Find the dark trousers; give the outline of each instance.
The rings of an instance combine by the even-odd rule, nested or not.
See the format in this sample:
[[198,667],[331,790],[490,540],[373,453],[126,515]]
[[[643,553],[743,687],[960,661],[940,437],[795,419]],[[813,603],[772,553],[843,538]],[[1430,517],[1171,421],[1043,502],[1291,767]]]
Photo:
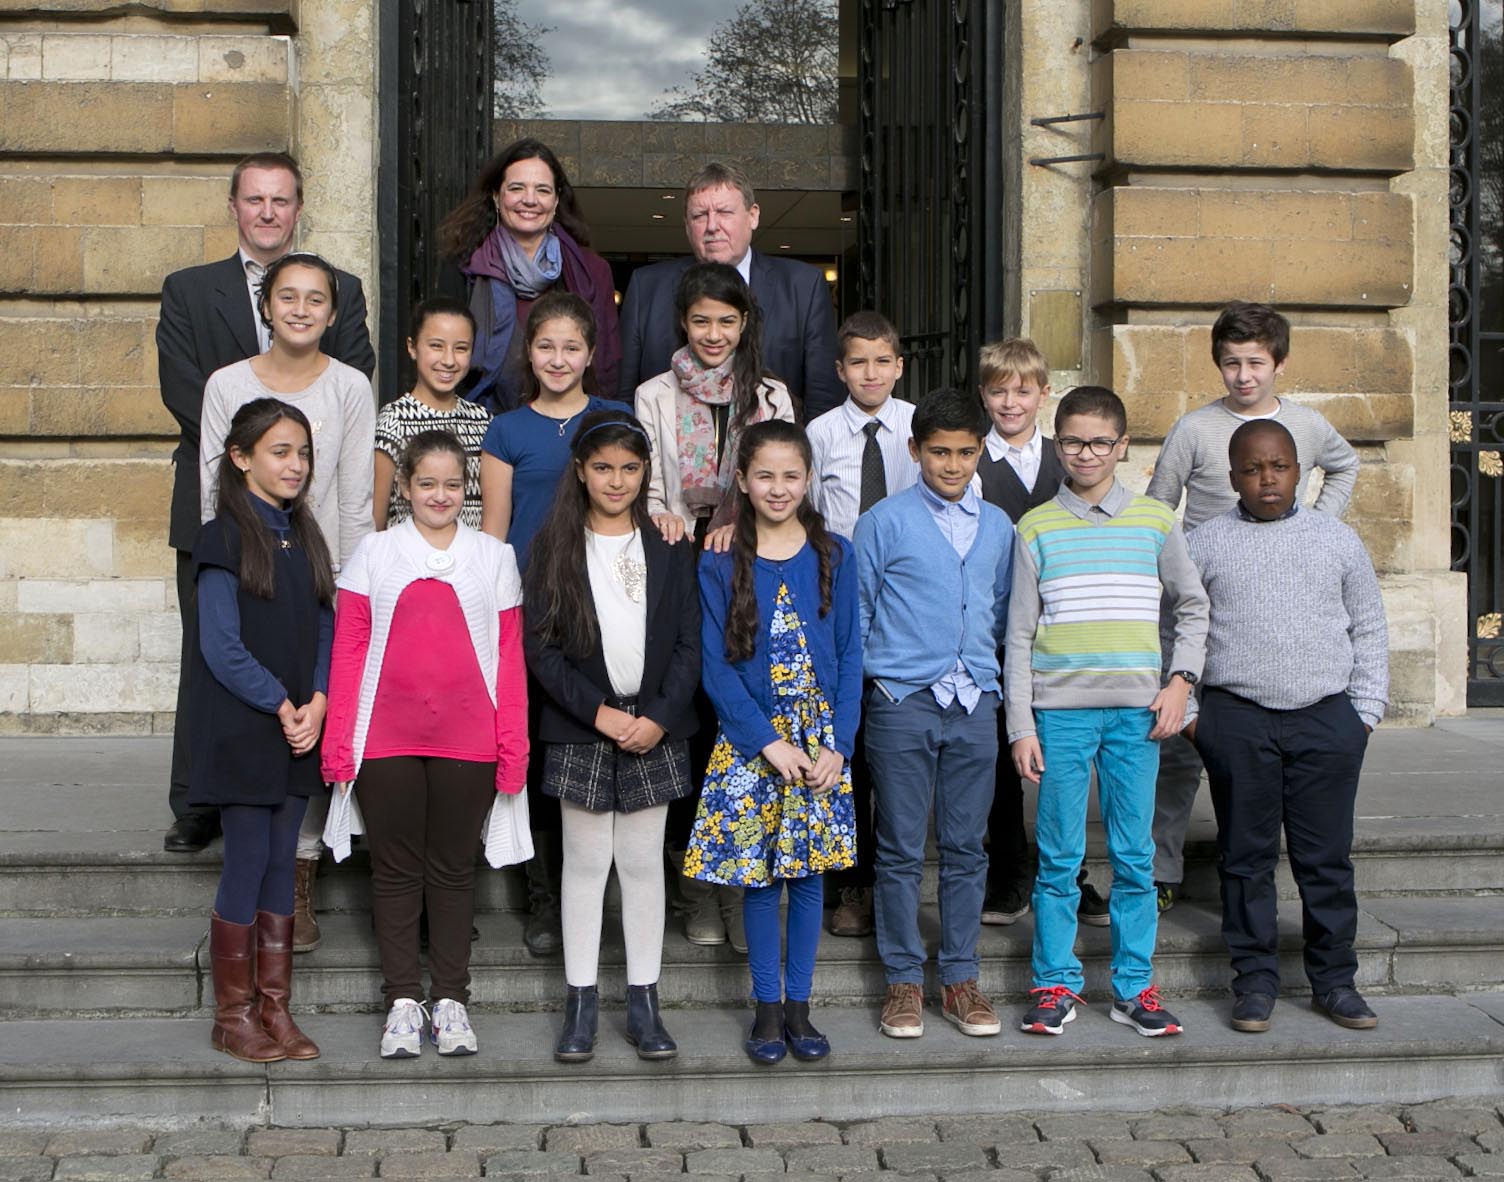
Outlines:
[[1024,814],[1024,796],[1022,784],[1012,760],[1010,745],[1007,740],[1004,711],[998,710],[998,750],[993,801],[988,818],[988,894],[1000,893],[1014,879],[1032,883],[1033,869],[1029,855],[1029,843]]
[[193,807],[188,804],[190,773],[190,722],[191,696],[190,675],[198,642],[196,610],[196,586],[191,552],[178,550],[176,554],[176,587],[182,631],[182,638],[170,776],[169,805],[175,819],[191,812],[213,813],[215,809],[205,806]]
[[214,911],[221,918],[238,925],[253,923],[258,910],[281,916],[291,915],[293,908],[294,863],[298,832],[308,802],[305,797],[289,796],[278,806],[234,805],[220,809],[224,833],[223,862]]
[[422,999],[419,954],[419,917],[426,909],[429,929],[430,1001],[449,999],[469,1003],[469,969],[477,845],[485,817],[494,800],[496,764],[435,758],[393,757],[365,760],[355,786],[371,853],[373,913],[387,1007],[399,998]]
[[875,840],[872,783],[865,750],[865,721],[858,728],[854,742],[854,750],[850,765],[855,821],[855,865],[847,869],[827,872],[825,877],[832,888],[827,898],[839,902],[839,891],[848,888],[872,888],[875,882]]
[[1305,970],[1314,993],[1355,983],[1357,910],[1351,852],[1355,798],[1367,739],[1367,730],[1345,694],[1332,695],[1300,710],[1274,711],[1223,690],[1206,689],[1194,740],[1207,768],[1217,821],[1224,936],[1234,972],[1233,993],[1279,993],[1277,903],[1274,876],[1283,828],[1290,866],[1301,897]]

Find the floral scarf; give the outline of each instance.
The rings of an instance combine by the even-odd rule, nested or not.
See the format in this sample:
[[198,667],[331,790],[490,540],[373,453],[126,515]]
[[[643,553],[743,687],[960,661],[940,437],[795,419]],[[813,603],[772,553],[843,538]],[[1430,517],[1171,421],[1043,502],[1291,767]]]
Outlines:
[[[715,368],[705,368],[687,346],[680,348],[671,358],[671,370],[676,380],[676,433],[682,489],[686,505],[692,511],[721,508],[727,490],[732,487],[740,430],[731,426],[734,383],[732,372],[734,354]],[[725,445],[718,450],[717,406],[727,406]],[[766,415],[761,397],[751,422],[761,421]]]

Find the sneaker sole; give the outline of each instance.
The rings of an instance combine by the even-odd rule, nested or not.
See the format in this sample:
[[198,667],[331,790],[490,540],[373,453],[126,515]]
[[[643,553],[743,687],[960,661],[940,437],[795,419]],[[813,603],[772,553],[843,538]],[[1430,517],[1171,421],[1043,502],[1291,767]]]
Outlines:
[[1246,1033],[1263,1033],[1268,1031],[1272,1024],[1272,1019],[1242,1019],[1234,1018],[1230,1020],[1231,1028],[1236,1031]]
[[993,910],[985,910],[981,913],[980,922],[987,926],[1010,926],[1029,913],[1030,908],[1025,907],[1022,911],[1008,912]]
[[420,1057],[420,1051],[410,1050],[404,1047],[399,1047],[389,1052],[385,1051],[380,1052],[380,1057],[387,1060],[396,1059],[401,1059],[416,1058]]
[[1084,915],[1078,913],[1078,921],[1085,924],[1096,927],[1106,927],[1110,926],[1111,919],[1109,914],[1096,914]]
[[1147,1028],[1141,1025],[1130,1016],[1115,1008],[1110,1011],[1109,1017],[1114,1021],[1128,1026],[1141,1035],[1147,1037],[1161,1037],[1178,1035],[1183,1032],[1184,1027],[1178,1024],[1173,1024],[1160,1028]]
[[924,1030],[923,1023],[916,1026],[895,1026],[880,1022],[880,1032],[887,1037],[898,1039],[912,1039],[922,1037]]
[[459,1057],[473,1055],[477,1053],[477,1046],[471,1046],[462,1044],[447,1050],[436,1047],[436,1053],[441,1056],[448,1057]]
[[1350,1018],[1339,1016],[1325,1009],[1313,1001],[1312,1006],[1313,1010],[1346,1029],[1359,1030],[1366,1030],[1375,1028],[1379,1022],[1377,1016],[1366,1018]]
[[948,1021],[955,1025],[960,1032],[966,1035],[980,1037],[996,1035],[1001,1032],[1001,1021],[996,1021],[989,1023],[967,1023],[958,1016],[942,1010],[942,1016]]
[[693,935],[686,932],[686,940],[693,945],[705,947],[723,945],[729,942],[724,935],[718,936]]
[[1052,1027],[1039,1023],[1021,1023],[1020,1029],[1024,1032],[1029,1033],[1056,1036],[1064,1033],[1064,1025],[1074,1021],[1076,1016],[1076,1009],[1072,1008],[1066,1012],[1059,1026]]

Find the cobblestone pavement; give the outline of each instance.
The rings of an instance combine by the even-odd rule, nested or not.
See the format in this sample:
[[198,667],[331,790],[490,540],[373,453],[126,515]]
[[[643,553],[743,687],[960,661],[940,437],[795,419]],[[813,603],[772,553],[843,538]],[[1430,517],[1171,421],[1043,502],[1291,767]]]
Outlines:
[[424,1179],[496,1178],[540,1182],[563,1176],[653,1181],[667,1174],[756,1182],[770,1175],[849,1182],[880,1178],[941,1182],[1285,1182],[1337,1179],[1434,1181],[1467,1178],[1504,1178],[1504,1109],[1499,1102],[1470,1099],[1408,1106],[1392,1105],[1300,1110],[1283,1106],[1232,1111],[1180,1110],[1133,1114],[1092,1112],[925,1118],[896,1117],[867,1122],[760,1125],[674,1122],[639,1125],[455,1125],[433,1128],[199,1128],[167,1132],[121,1127],[66,1131],[0,1128],[0,1182],[263,1179],[314,1182],[365,1178]]

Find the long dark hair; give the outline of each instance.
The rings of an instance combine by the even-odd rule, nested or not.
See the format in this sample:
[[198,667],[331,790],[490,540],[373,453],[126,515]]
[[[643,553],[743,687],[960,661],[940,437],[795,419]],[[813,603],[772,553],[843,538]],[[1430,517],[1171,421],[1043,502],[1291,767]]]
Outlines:
[[325,274],[329,288],[331,317],[338,310],[338,280],[336,268],[321,256],[307,252],[294,252],[279,257],[266,267],[257,290],[257,313],[262,322],[269,330],[273,327],[270,315],[270,303],[277,279],[282,271],[293,265],[304,266],[319,270]]
[[[541,384],[533,370],[530,357],[531,349],[544,323],[551,319],[564,318],[576,323],[592,355],[597,344],[597,325],[595,315],[588,302],[581,297],[556,286],[538,297],[530,309],[524,332],[523,351],[526,368],[522,394],[522,404],[532,403],[541,393]],[[582,375],[582,389],[588,396],[596,393],[593,359]]]
[[[755,649],[759,620],[753,573],[757,552],[756,512],[749,497],[739,494],[734,526],[732,596],[726,619],[723,641],[727,659],[734,662],[749,658]],[[802,427],[781,420],[770,420],[752,425],[741,435],[736,460],[737,473],[745,476],[761,447],[774,444],[790,444],[798,450],[808,471],[813,472],[811,445]],[[806,493],[797,510],[797,517],[818,559],[819,615],[822,619],[830,611],[834,565],[840,561],[840,552]]]
[[440,256],[463,264],[498,223],[495,198],[509,167],[522,160],[539,159],[551,170],[557,198],[555,219],[581,247],[590,245],[588,227],[579,212],[575,193],[556,153],[539,139],[527,137],[513,142],[489,161],[459,204],[444,217],[438,228]]
[[532,541],[524,585],[527,625],[545,644],[557,644],[571,659],[582,660],[595,648],[599,634],[586,568],[585,533],[590,505],[589,495],[577,472],[599,451],[611,445],[621,446],[643,461],[643,482],[630,510],[635,527],[645,535],[654,528],[646,506],[652,466],[647,435],[635,418],[620,411],[595,411],[583,416],[570,444],[571,460],[562,476],[549,515]]
[[232,420],[219,463],[215,505],[216,516],[234,522],[241,537],[239,581],[248,593],[264,599],[274,598],[276,566],[272,533],[252,507],[246,479],[230,457],[231,449],[249,457],[268,431],[280,420],[290,420],[302,428],[309,447],[307,478],[288,506],[292,534],[308,560],[316,596],[321,603],[332,604],[335,586],[329,550],[307,500],[314,476],[311,424],[302,411],[273,397],[255,399],[238,408]]
[[762,390],[771,390],[764,380],[761,344],[762,314],[747,284],[735,268],[724,263],[696,263],[687,268],[680,280],[675,293],[675,325],[681,345],[688,343],[685,324],[689,311],[702,298],[725,304],[744,314],[746,321],[732,361],[733,398],[730,430],[739,431],[751,421],[757,410]]

